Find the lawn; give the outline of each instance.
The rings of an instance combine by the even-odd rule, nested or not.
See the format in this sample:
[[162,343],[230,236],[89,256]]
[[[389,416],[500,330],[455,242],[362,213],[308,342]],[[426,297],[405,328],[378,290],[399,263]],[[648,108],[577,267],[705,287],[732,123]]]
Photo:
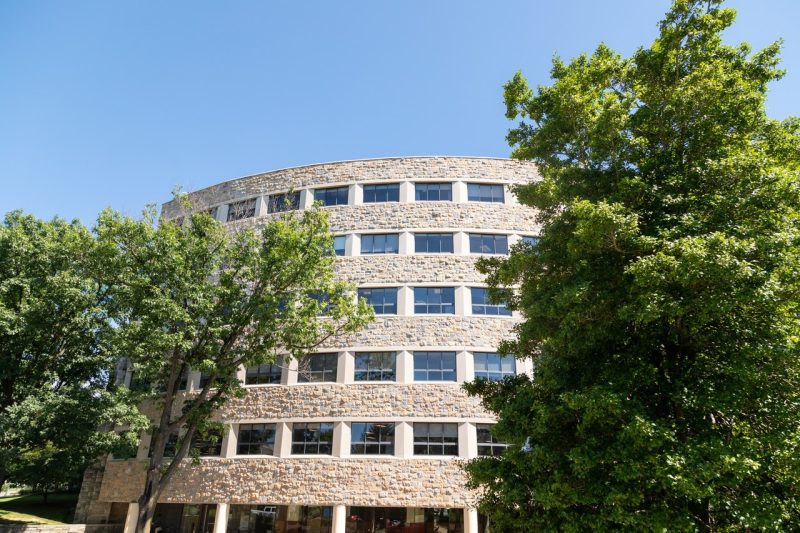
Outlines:
[[49,494],[47,503],[44,503],[43,497],[39,495],[28,495],[4,497],[0,498],[0,524],[17,523],[58,524],[71,523],[77,501],[78,494]]

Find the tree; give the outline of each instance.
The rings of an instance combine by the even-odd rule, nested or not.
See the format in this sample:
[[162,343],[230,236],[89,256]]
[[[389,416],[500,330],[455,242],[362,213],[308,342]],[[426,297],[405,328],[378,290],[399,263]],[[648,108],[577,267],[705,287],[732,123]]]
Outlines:
[[495,434],[513,445],[501,458],[476,459],[468,467],[472,485],[483,489],[480,507],[500,531],[689,531],[794,530],[800,528],[800,313],[800,122],[793,118],[781,122],[767,117],[764,106],[768,83],[783,76],[778,67],[779,42],[753,54],[749,45],[727,46],[721,35],[736,15],[717,1],[676,0],[660,25],[659,37],[626,59],[604,45],[567,63],[554,59],[551,85],[532,90],[519,72],[504,86],[508,119],[523,119],[507,136],[515,157],[537,161],[542,180],[515,190],[521,202],[537,209],[542,230],[538,244],[518,247],[508,259],[481,261],[496,299],[504,287],[520,287],[509,303],[525,317],[502,351],[534,359],[535,379],[519,377],[498,383],[476,382],[466,387],[499,417]]
[[57,219],[47,222],[19,212],[10,212],[0,227],[0,488],[7,479],[24,484],[34,480],[42,487],[62,486],[79,479],[85,469],[101,454],[129,443],[136,437],[131,431],[110,434],[100,428],[104,425],[128,425],[134,430],[138,414],[125,391],[112,390],[110,379],[116,356],[108,345],[110,329],[106,308],[107,292],[90,274],[89,260],[94,243],[91,233],[77,221],[70,223]]
[[[187,203],[185,216],[174,222],[159,222],[151,209],[140,221],[107,211],[100,216],[96,229],[99,253],[97,261],[107,275],[117,323],[114,345],[132,361],[137,381],[153,384],[149,397],[157,412],[152,428],[151,455],[148,462],[145,485],[139,503],[137,531],[149,531],[158,496],[184,459],[191,453],[193,441],[218,438],[214,411],[230,399],[245,393],[237,377],[238,367],[274,362],[279,357],[301,358],[331,337],[362,328],[372,317],[372,308],[363,300],[357,301],[352,287],[333,278],[333,246],[326,214],[317,208],[284,214],[260,228],[244,227],[231,232],[205,213],[193,212]],[[180,383],[189,368],[202,371],[206,377],[199,392],[191,395],[181,392]],[[164,451],[175,434],[179,434],[174,458],[167,458]]]

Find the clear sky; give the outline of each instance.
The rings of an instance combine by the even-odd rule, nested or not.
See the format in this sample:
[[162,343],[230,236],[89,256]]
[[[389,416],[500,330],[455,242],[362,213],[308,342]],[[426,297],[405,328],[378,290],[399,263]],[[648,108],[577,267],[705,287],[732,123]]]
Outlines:
[[[0,214],[18,207],[46,219],[56,214],[90,223],[106,205],[136,215],[146,203],[167,201],[176,185],[192,190],[235,177],[291,166],[336,160],[411,155],[453,155],[508,156],[501,85],[521,68],[532,84],[548,83],[550,60],[555,52],[567,59],[604,41],[626,55],[655,38],[657,22],[669,6],[669,0],[626,0],[496,1],[474,0],[351,1],[81,0],[70,1],[4,0],[0,3]],[[800,3],[796,0],[732,0],[727,4],[739,10],[739,21],[727,34],[729,42],[747,41],[759,48],[780,37],[785,39],[783,56],[788,75],[772,87],[767,108],[774,118],[800,114]]]

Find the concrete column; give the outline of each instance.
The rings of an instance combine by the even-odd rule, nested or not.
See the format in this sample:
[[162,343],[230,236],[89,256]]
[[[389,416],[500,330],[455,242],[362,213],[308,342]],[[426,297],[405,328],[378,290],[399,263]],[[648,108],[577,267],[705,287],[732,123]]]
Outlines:
[[333,446],[332,455],[335,457],[350,457],[350,449],[351,429],[348,423],[342,422],[338,422],[334,424]]
[[452,190],[453,202],[457,203],[466,202],[468,198],[467,191],[467,184],[461,181],[457,181],[452,184]]
[[401,458],[409,458],[413,457],[413,428],[411,424],[407,422],[397,422],[395,428],[395,456]]
[[455,232],[454,235],[454,240],[453,244],[454,254],[458,254],[465,255],[470,253],[469,240],[469,235],[465,232]]
[[223,222],[227,221],[228,208],[228,204],[218,205],[216,216],[216,220]]
[[467,310],[472,308],[468,306],[471,299],[469,291],[469,287],[456,287],[455,293],[456,301],[456,316],[464,316],[470,314]]
[[507,184],[504,187],[504,199],[506,205],[515,206],[519,205],[519,201],[515,194],[511,190],[511,186]]
[[478,513],[477,509],[468,509],[464,508],[464,533],[478,533]]
[[139,445],[137,449],[137,454],[136,458],[142,460],[147,459],[152,438],[152,433],[144,431],[141,436]]
[[199,390],[199,385],[201,376],[201,372],[193,371],[190,370],[187,375],[187,391],[194,390]]
[[276,423],[275,455],[282,458],[288,458],[291,454],[292,437],[290,424],[280,422]]
[[217,505],[214,524],[213,533],[226,533],[229,510],[229,503],[218,503]]
[[139,507],[138,503],[133,502],[129,504],[128,509],[124,526],[123,533],[135,533],[138,517]]
[[457,367],[456,371],[457,375],[456,378],[458,382],[466,382],[474,380],[474,362],[472,354],[466,351],[459,351],[456,355],[456,361]]
[[349,186],[348,197],[348,205],[359,205],[363,203],[363,186],[360,184],[353,184]]
[[[332,533],[345,533],[346,529],[346,506],[342,504],[338,504],[333,507],[332,528]],[[474,531],[477,533],[477,529]]]
[[246,374],[246,367],[242,364],[237,371],[237,378],[241,384],[245,384]]
[[314,200],[314,193],[313,189],[304,189],[300,191],[299,208],[302,209],[306,209],[310,208],[313,204]]
[[404,286],[398,288],[397,299],[398,299],[397,306],[397,315],[400,316],[414,315],[413,294],[413,288]]
[[259,217],[267,214],[267,208],[266,199],[263,195],[256,198],[255,211],[254,217]]
[[350,383],[353,381],[354,371],[354,357],[352,353],[348,352],[339,352],[337,363],[337,383]]
[[411,182],[406,181],[400,183],[399,201],[402,203],[406,203],[413,202],[415,197],[414,184]]
[[396,373],[396,379],[398,383],[409,383],[413,382],[413,354],[408,351],[398,351],[397,353],[396,366],[397,364]]
[[348,237],[348,243],[350,247],[349,249],[346,249],[346,254],[352,256],[358,256],[362,254],[360,254],[361,242],[361,234],[350,234]]
[[469,459],[477,457],[477,433],[475,424],[471,423],[464,423],[459,425],[459,456],[462,458],[469,458]]
[[410,232],[401,232],[399,235],[398,251],[400,255],[410,255],[414,253],[414,235]]
[[282,378],[286,376],[286,384],[291,385],[298,383],[298,359],[293,358],[289,361],[288,368],[284,370]]
[[238,425],[230,424],[232,425],[226,425],[221,445],[221,457],[226,458],[236,456],[238,435],[237,436],[238,429]]

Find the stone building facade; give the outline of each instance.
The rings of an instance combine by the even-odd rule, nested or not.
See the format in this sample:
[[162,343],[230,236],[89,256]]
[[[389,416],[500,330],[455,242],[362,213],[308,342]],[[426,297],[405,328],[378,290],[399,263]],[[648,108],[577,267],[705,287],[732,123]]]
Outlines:
[[[376,320],[361,332],[333,340],[299,370],[297,362],[239,371],[248,393],[227,405],[218,415],[227,427],[220,444],[193,466],[188,459],[165,490],[155,524],[163,531],[209,532],[302,531],[479,532],[486,528],[474,507],[475,494],[466,488],[462,462],[481,455],[501,453],[503,445],[491,437],[492,416],[462,390],[461,383],[480,377],[497,379],[509,374],[532,371],[530,362],[496,355],[499,342],[510,335],[518,319],[503,307],[486,302],[484,279],[474,268],[476,259],[487,254],[504,254],[520,240],[535,239],[537,229],[532,210],[518,204],[509,187],[537,179],[536,167],[529,163],[502,159],[449,157],[411,157],[341,162],[292,168],[232,180],[189,194],[193,207],[210,210],[218,220],[231,226],[262,223],[282,209],[311,207],[316,198],[328,212],[335,239],[336,266],[339,278],[352,282],[376,309]],[[127,503],[126,531],[135,523],[136,503],[143,481],[149,442],[145,437],[134,460],[109,459],[84,488],[86,507],[119,511]],[[180,206],[170,201],[161,210],[166,219],[181,217]],[[199,387],[200,373],[188,376],[188,390]]]

